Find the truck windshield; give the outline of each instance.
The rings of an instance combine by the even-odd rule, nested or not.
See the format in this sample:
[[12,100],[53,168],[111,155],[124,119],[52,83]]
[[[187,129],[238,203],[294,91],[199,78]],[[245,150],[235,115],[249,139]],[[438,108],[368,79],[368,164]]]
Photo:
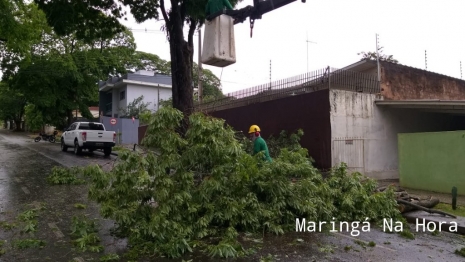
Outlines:
[[90,123],[81,123],[79,126],[79,130],[102,130],[103,132],[104,128],[102,124]]

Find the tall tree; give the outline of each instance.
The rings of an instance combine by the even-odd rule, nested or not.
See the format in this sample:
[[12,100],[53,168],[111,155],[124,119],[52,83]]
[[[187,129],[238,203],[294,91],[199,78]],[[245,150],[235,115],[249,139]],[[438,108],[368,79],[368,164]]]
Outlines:
[[[180,133],[184,133],[187,127],[187,117],[193,112],[193,56],[194,32],[203,25],[205,18],[204,11],[208,0],[170,0],[169,7],[164,0],[105,0],[83,1],[51,0],[35,0],[47,15],[48,22],[59,35],[67,35],[76,31],[77,36],[89,42],[102,34],[110,34],[121,31],[121,25],[118,20],[126,15],[122,10],[122,5],[129,6],[132,14],[138,23],[151,19],[159,19],[159,14],[161,13],[165,23],[164,27],[169,41],[171,60],[173,106],[182,111],[185,117]],[[184,26],[188,27],[187,38],[184,36]],[[232,0],[233,7],[239,0]]]
[[134,55],[133,55],[131,61],[130,59],[126,65],[126,70],[130,72],[134,72],[140,70],[154,71],[154,72],[167,75],[171,75],[171,65],[167,60],[161,59],[158,55],[140,51],[135,51]]
[[7,120],[14,120],[16,127],[15,131],[22,131],[21,123],[25,112],[26,99],[24,95],[16,90],[12,88],[6,83],[0,81],[0,119]]
[[48,26],[43,12],[39,10],[35,4],[26,4],[21,0],[0,0],[0,10],[2,10],[2,15],[0,15],[0,67],[2,71],[2,76],[3,82],[0,86],[0,117],[6,121],[13,120],[16,124],[16,131],[22,130],[21,122],[25,113],[24,109],[27,99],[23,92],[15,88],[12,82],[12,78],[22,64],[26,64],[30,62],[33,46],[41,41],[42,35]]
[[40,39],[40,33],[35,28],[42,26],[39,22],[37,9],[36,5],[25,4],[22,0],[0,0],[0,9],[2,14],[0,17],[0,43],[18,52],[24,52],[30,48],[31,41]]
[[[30,45],[28,52],[23,52],[19,49],[4,45],[0,47],[3,54],[1,64],[4,78],[17,93],[23,94],[29,104],[34,105],[34,110],[41,114],[45,122],[61,127],[71,122],[73,118],[73,110],[79,110],[86,118],[91,116],[87,106],[98,104],[98,91],[97,84],[98,80],[107,78],[108,76],[126,72],[124,65],[134,52],[136,47],[131,32],[122,26],[118,32],[108,33],[104,29],[100,35],[91,40],[78,37],[78,32],[71,33],[65,36],[58,36],[48,25],[44,13],[38,9],[36,3],[31,3],[29,9],[35,12],[36,22],[44,28],[37,27],[30,30],[38,32],[39,40]],[[69,122],[63,122],[67,118]]]
[[[13,83],[16,88],[26,94],[29,102],[35,105],[35,109],[41,111],[45,121],[61,127],[72,123],[73,117],[73,111],[78,110],[88,119],[91,115],[88,106],[98,104],[98,91],[97,84],[98,80],[107,78],[108,76],[125,72],[124,63],[135,50],[134,39],[128,30],[117,34],[111,39],[101,39],[92,43],[85,43],[72,35],[65,37],[56,37],[52,35],[45,39],[36,49],[36,54],[32,57],[31,64],[23,65],[13,79]],[[62,121],[67,118],[67,122]]]
[[41,42],[44,33],[50,33],[50,29],[48,25],[43,12],[38,9],[36,4],[25,4],[20,0],[0,0],[0,5],[2,12],[0,19],[0,64],[2,71],[4,80],[7,80],[13,73],[17,71],[21,63],[26,63],[30,62],[31,55],[35,45]]

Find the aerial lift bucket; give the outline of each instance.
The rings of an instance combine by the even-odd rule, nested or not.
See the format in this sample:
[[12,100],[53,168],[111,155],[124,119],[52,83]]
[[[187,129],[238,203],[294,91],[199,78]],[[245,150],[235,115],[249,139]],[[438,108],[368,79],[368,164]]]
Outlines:
[[206,20],[202,53],[201,58],[203,64],[219,67],[225,67],[236,62],[234,34],[234,20],[231,16],[223,15],[218,16],[210,21]]

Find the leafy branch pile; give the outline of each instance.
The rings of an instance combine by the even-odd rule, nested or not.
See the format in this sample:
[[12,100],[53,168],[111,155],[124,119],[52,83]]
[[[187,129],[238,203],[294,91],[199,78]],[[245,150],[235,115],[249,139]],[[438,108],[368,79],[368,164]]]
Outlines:
[[32,234],[37,231],[38,222],[37,219],[39,216],[39,212],[43,210],[45,210],[45,205],[40,203],[34,208],[30,209],[24,211],[18,215],[17,219],[20,221],[22,228],[21,232],[25,233],[29,233]]
[[88,219],[84,217],[80,217],[74,216],[72,219],[71,231],[71,235],[74,239],[74,243],[80,250],[84,252],[84,251],[88,250],[92,252],[99,252],[103,251],[103,246],[98,243],[100,243],[100,239],[97,233],[98,231],[96,222]]
[[65,168],[57,166],[55,166],[54,168],[53,166],[51,173],[47,178],[47,182],[50,184],[54,185],[71,184],[75,185],[80,184],[84,184],[85,180],[78,178],[82,171],[80,167]]
[[198,246],[213,256],[234,257],[245,253],[238,237],[241,232],[268,232],[279,234],[295,230],[296,218],[305,218],[309,221],[330,221],[334,218],[345,221],[387,218],[398,218],[400,214],[391,190],[373,194],[376,185],[373,180],[365,180],[357,173],[348,176],[345,164],[335,168],[326,181],[312,164],[306,149],[296,146],[292,148],[282,148],[272,163],[262,162],[260,156],[251,156],[235,137],[235,131],[225,125],[223,120],[207,117],[199,113],[192,114],[189,120],[190,126],[183,138],[176,132],[183,117],[182,112],[165,106],[152,116],[144,143],[147,147],[156,149],[157,153],[149,152],[145,154],[129,151],[121,151],[119,162],[111,172],[105,172],[97,166],[88,167],[85,171],[92,179],[89,197],[101,204],[101,212],[104,217],[114,219],[121,234],[128,237],[130,246],[139,247],[148,253],[178,257]]

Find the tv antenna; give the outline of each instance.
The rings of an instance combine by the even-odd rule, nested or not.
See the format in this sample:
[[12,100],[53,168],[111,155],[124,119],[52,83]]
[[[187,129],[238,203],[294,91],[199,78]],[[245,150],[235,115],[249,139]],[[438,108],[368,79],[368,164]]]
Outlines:
[[308,31],[307,34],[306,40],[307,46],[307,73],[309,72],[308,63],[308,44],[310,43],[317,44],[316,42],[310,41],[308,39]]

